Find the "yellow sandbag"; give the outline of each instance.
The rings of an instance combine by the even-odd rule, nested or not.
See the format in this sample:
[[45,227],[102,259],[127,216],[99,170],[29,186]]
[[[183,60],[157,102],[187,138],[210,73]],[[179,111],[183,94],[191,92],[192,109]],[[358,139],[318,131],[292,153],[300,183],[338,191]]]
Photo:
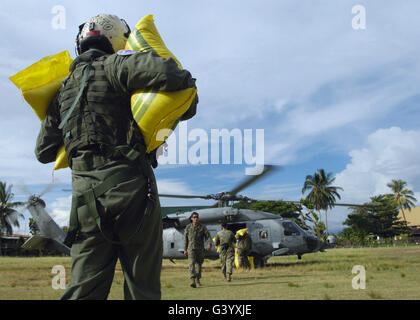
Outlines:
[[57,154],[55,163],[54,170],[57,170],[69,167],[68,160],[64,145],[62,145],[58,151]]
[[238,238],[239,236],[243,236],[247,231],[247,228],[243,228],[245,229],[241,229],[237,231],[235,237]]
[[[215,245],[215,247],[218,254],[220,250],[220,247],[217,245]],[[212,239],[214,243],[216,242],[215,239],[215,237],[212,238]]]
[[[194,88],[187,89],[169,93],[165,92],[157,92],[141,90],[135,92],[131,98],[131,107],[134,118],[142,131],[147,148],[146,152],[149,153],[160,146],[164,142],[168,136],[168,130],[164,131],[167,133],[157,139],[157,135],[161,129],[169,129],[174,130],[180,117],[187,111],[195,97],[197,90]],[[147,15],[138,22],[128,39],[126,45],[126,49],[144,52],[154,51],[160,56],[167,58],[171,57],[175,60],[181,70],[183,66],[169,50],[164,43],[154,24],[153,15]]]
[[[235,266],[238,270],[240,268],[239,265],[239,257],[237,252],[235,252],[235,257],[234,264],[235,262]],[[252,256],[248,256],[248,260],[250,264],[250,268],[253,269],[255,268],[254,263],[254,257]]]
[[[69,74],[69,68],[72,61],[67,50],[63,52],[45,57],[23,70],[14,75],[9,78],[22,92],[23,97],[27,101],[41,121],[45,118],[47,110],[52,100],[59,89],[63,81]],[[55,163],[55,170],[68,167],[67,157],[63,145],[58,151]]]

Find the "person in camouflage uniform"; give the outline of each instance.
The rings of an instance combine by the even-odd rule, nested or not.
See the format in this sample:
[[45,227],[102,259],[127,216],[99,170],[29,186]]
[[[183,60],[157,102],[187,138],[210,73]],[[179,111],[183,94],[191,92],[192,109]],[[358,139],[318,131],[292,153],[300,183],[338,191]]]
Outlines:
[[238,255],[239,267],[247,269],[251,268],[248,258],[248,254],[249,256],[252,246],[252,240],[247,231],[245,231],[243,235],[238,235],[238,239],[237,244]]
[[234,244],[236,240],[233,232],[227,229],[227,223],[222,223],[222,230],[217,233],[215,239],[215,246],[219,246],[219,255],[221,262],[221,268],[225,279],[230,282],[231,280],[233,266],[234,260]]
[[191,287],[196,288],[196,285],[202,286],[200,281],[202,272],[202,265],[204,261],[204,242],[207,241],[207,250],[211,250],[211,239],[210,234],[206,226],[199,223],[199,216],[197,212],[193,212],[190,217],[191,223],[186,226],[184,233],[184,255],[188,257],[190,278],[191,280]]
[[[155,156],[146,154],[146,148],[141,131],[134,121],[130,105],[130,94],[139,89],[152,89],[158,91],[174,91],[196,86],[188,71],[179,69],[174,60],[163,58],[152,52],[146,53],[122,50],[130,30],[124,21],[115,16],[99,14],[80,27],[77,42],[78,56],[71,65],[69,76],[49,107],[38,136],[35,151],[37,159],[43,163],[54,162],[60,147],[64,144],[72,174],[72,205],[69,230],[65,242],[71,249],[71,280],[61,299],[107,299],[113,279],[116,263],[120,260],[124,276],[124,299],[161,299],[160,278],[163,248],[161,210],[152,166],[157,167]],[[188,119],[194,115],[196,106],[192,105],[180,120]],[[114,32],[111,38],[107,32]]]

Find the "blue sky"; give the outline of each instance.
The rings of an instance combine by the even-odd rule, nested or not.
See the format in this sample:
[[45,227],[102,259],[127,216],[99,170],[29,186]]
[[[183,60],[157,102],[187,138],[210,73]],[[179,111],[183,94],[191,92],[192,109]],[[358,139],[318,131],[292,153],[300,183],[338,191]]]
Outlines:
[[[124,18],[132,28],[144,15],[153,14],[156,26],[168,47],[197,80],[200,101],[197,116],[187,122],[189,133],[196,129],[209,134],[214,129],[264,130],[264,163],[280,165],[283,169],[241,192],[253,198],[295,200],[302,197],[301,191],[305,176],[321,168],[336,175],[335,184],[343,188],[342,202],[361,203],[380,193],[388,192],[387,183],[396,178],[404,179],[420,200],[419,99],[420,57],[420,24],[418,17],[419,1],[309,1],[164,1],[41,1],[2,1],[0,5],[0,23],[7,32],[3,37],[0,54],[0,93],[2,97],[0,125],[0,179],[16,185],[24,183],[33,192],[38,192],[51,182],[53,165],[41,165],[35,158],[33,151],[39,128],[39,121],[8,78],[43,57],[67,49],[74,59],[74,41],[79,24],[99,13],[112,13]],[[229,190],[244,178],[246,164],[236,165],[232,164],[162,165],[155,171],[160,193],[206,194]],[[56,188],[44,196],[49,210],[62,226],[67,222],[71,195],[60,190],[71,186],[70,170],[66,169],[54,173]],[[366,10],[366,30],[355,30],[352,26],[354,5],[362,5]],[[348,211],[340,207],[329,214],[330,231],[339,231]],[[54,17],[52,10],[58,4],[65,8],[65,29],[53,29],[51,23]],[[161,199],[163,205],[203,204],[203,201],[188,201]],[[23,193],[15,188],[16,200],[23,200]],[[189,141],[188,150],[197,142]]]

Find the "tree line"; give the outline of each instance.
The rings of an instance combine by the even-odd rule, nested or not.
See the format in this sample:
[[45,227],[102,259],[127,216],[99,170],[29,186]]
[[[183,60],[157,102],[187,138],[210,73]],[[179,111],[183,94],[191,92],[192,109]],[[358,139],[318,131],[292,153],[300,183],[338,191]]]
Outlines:
[[[370,201],[357,206],[349,206],[350,212],[343,224],[345,228],[337,237],[343,240],[362,239],[370,235],[376,235],[380,237],[387,238],[397,235],[410,233],[404,210],[411,210],[417,200],[414,196],[413,191],[407,188],[407,183],[399,178],[388,183],[389,193],[371,197]],[[235,207],[274,213],[293,220],[303,228],[311,231],[325,242],[329,235],[327,212],[335,206],[337,199],[341,199],[340,193],[344,189],[333,185],[335,179],[332,172],[326,173],[324,169],[319,169],[312,175],[306,175],[301,194],[309,193],[297,203],[282,201],[261,201],[247,202],[243,201],[236,203]],[[401,210],[403,217],[403,222],[398,218]],[[321,210],[324,212],[324,220],[322,220]]]

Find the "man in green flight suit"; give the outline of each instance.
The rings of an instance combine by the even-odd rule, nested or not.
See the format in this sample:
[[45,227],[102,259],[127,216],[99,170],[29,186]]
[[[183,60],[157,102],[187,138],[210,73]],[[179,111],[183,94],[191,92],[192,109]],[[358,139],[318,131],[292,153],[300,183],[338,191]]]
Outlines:
[[[72,187],[73,191],[70,224],[65,243],[71,247],[72,266],[70,282],[61,299],[107,299],[118,259],[121,263],[124,275],[124,299],[161,299],[160,277],[162,258],[162,230],[161,211],[152,167],[158,166],[154,154],[146,154],[143,136],[132,115],[130,105],[130,94],[139,89],[152,89],[158,91],[174,91],[196,86],[188,70],[179,70],[174,60],[161,58],[153,52],[143,53],[123,49],[131,30],[124,21],[113,15],[97,15],[79,27],[76,48],[79,55],[70,66],[70,74],[54,99],[41,126],[35,151],[38,160],[43,163],[53,162],[60,147],[64,144],[72,174]],[[196,100],[180,120],[191,118],[196,112]]]
[[225,279],[230,282],[231,280],[233,265],[235,257],[234,254],[234,244],[236,240],[233,232],[227,229],[227,223],[221,224],[222,230],[217,233],[215,239],[215,246],[219,246],[219,255],[221,262],[222,273],[223,273]]
[[202,265],[204,261],[204,242],[206,239],[207,245],[207,251],[211,250],[211,239],[210,234],[206,226],[199,223],[199,216],[197,212],[193,212],[190,217],[191,223],[186,226],[184,233],[184,255],[188,257],[190,277],[191,281],[190,287],[196,288],[197,283],[200,287],[202,282],[200,282],[202,271]]
[[246,269],[250,269],[251,268],[250,263],[248,259],[248,254],[249,256],[252,246],[252,240],[248,233],[246,229],[245,229],[242,235],[240,234],[236,235],[238,236],[237,248],[238,256],[239,267]]

